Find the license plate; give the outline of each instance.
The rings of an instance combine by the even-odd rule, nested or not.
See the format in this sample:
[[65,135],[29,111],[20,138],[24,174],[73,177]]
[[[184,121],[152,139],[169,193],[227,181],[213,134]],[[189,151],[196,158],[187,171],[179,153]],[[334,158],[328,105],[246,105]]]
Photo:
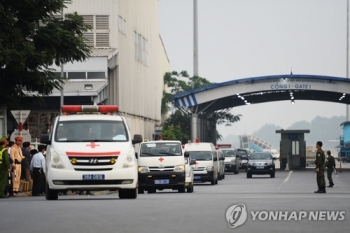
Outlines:
[[82,177],[83,180],[103,180],[105,179],[105,175],[103,174],[83,174]]
[[199,176],[194,176],[194,179],[201,179],[201,177]]
[[154,183],[157,184],[169,184],[169,180],[167,179],[163,180],[154,180]]
[[264,166],[258,166],[255,168],[260,169],[264,169]]

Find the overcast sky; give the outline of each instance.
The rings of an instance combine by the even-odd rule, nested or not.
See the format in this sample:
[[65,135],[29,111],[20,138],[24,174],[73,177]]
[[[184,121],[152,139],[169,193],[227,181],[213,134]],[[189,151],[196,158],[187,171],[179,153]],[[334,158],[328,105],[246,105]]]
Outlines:
[[[292,70],[294,74],[325,75],[339,77],[346,77],[346,4],[348,0],[198,0],[198,29],[199,51],[199,76],[203,77],[212,82],[218,83],[231,80],[268,75],[289,74]],[[329,117],[346,115],[346,105],[315,101],[297,101],[293,106],[289,101],[251,105],[233,108],[232,114],[242,114],[241,120],[230,127],[218,126],[219,133],[225,137],[230,134],[252,134],[265,124],[270,123],[286,128],[297,121],[305,120],[309,122],[317,116]],[[188,71],[189,75],[193,76],[193,0],[159,0],[159,15],[160,31],[170,63],[171,71]]]

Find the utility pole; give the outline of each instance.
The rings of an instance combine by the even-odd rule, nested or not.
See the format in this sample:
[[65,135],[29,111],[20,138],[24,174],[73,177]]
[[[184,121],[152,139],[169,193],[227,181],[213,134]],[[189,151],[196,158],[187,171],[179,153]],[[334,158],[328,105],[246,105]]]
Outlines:
[[[194,69],[194,76],[199,76],[198,69],[198,7],[197,0],[194,0],[194,31],[193,29],[194,35],[193,34],[194,42]],[[197,128],[198,124],[198,116],[196,113],[192,113],[191,122],[191,139],[193,142],[196,141],[198,130]]]
[[[60,112],[62,116],[62,107],[64,104],[64,85],[62,85],[60,100]],[[61,65],[61,78],[64,78],[64,66],[62,62]],[[61,11],[62,17],[62,21],[64,21],[64,18],[63,7]]]

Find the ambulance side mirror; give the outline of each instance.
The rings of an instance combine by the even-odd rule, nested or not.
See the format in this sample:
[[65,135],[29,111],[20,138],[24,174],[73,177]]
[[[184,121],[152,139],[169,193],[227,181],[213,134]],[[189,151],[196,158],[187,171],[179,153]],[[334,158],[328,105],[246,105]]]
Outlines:
[[40,143],[44,144],[51,145],[51,141],[48,134],[43,134],[45,135],[41,135],[40,139]]
[[138,153],[136,151],[135,154],[136,159],[138,159]]
[[188,158],[190,154],[188,154],[190,153],[186,151],[184,154],[184,157]]
[[132,144],[142,143],[141,142],[143,141],[142,136],[143,135],[135,134],[133,140],[132,139]]
[[195,160],[191,160],[190,163],[190,165],[195,165],[196,163],[196,161]]

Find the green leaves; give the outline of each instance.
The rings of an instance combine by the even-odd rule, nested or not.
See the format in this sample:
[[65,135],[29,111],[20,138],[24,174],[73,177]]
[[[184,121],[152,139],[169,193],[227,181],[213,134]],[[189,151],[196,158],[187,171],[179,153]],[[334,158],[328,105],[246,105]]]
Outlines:
[[0,85],[3,91],[0,94],[1,102],[10,109],[19,108],[26,96],[45,96],[50,94],[54,88],[61,89],[63,80],[59,78],[53,78],[52,70],[48,68],[55,63],[58,66],[63,63],[86,60],[90,54],[90,48],[84,44],[83,37],[83,33],[91,28],[84,24],[82,17],[75,13],[65,15],[65,20],[54,16],[60,14],[65,5],[71,2],[66,0],[23,0],[19,1],[7,0],[0,1],[0,16],[1,20],[0,29]]

